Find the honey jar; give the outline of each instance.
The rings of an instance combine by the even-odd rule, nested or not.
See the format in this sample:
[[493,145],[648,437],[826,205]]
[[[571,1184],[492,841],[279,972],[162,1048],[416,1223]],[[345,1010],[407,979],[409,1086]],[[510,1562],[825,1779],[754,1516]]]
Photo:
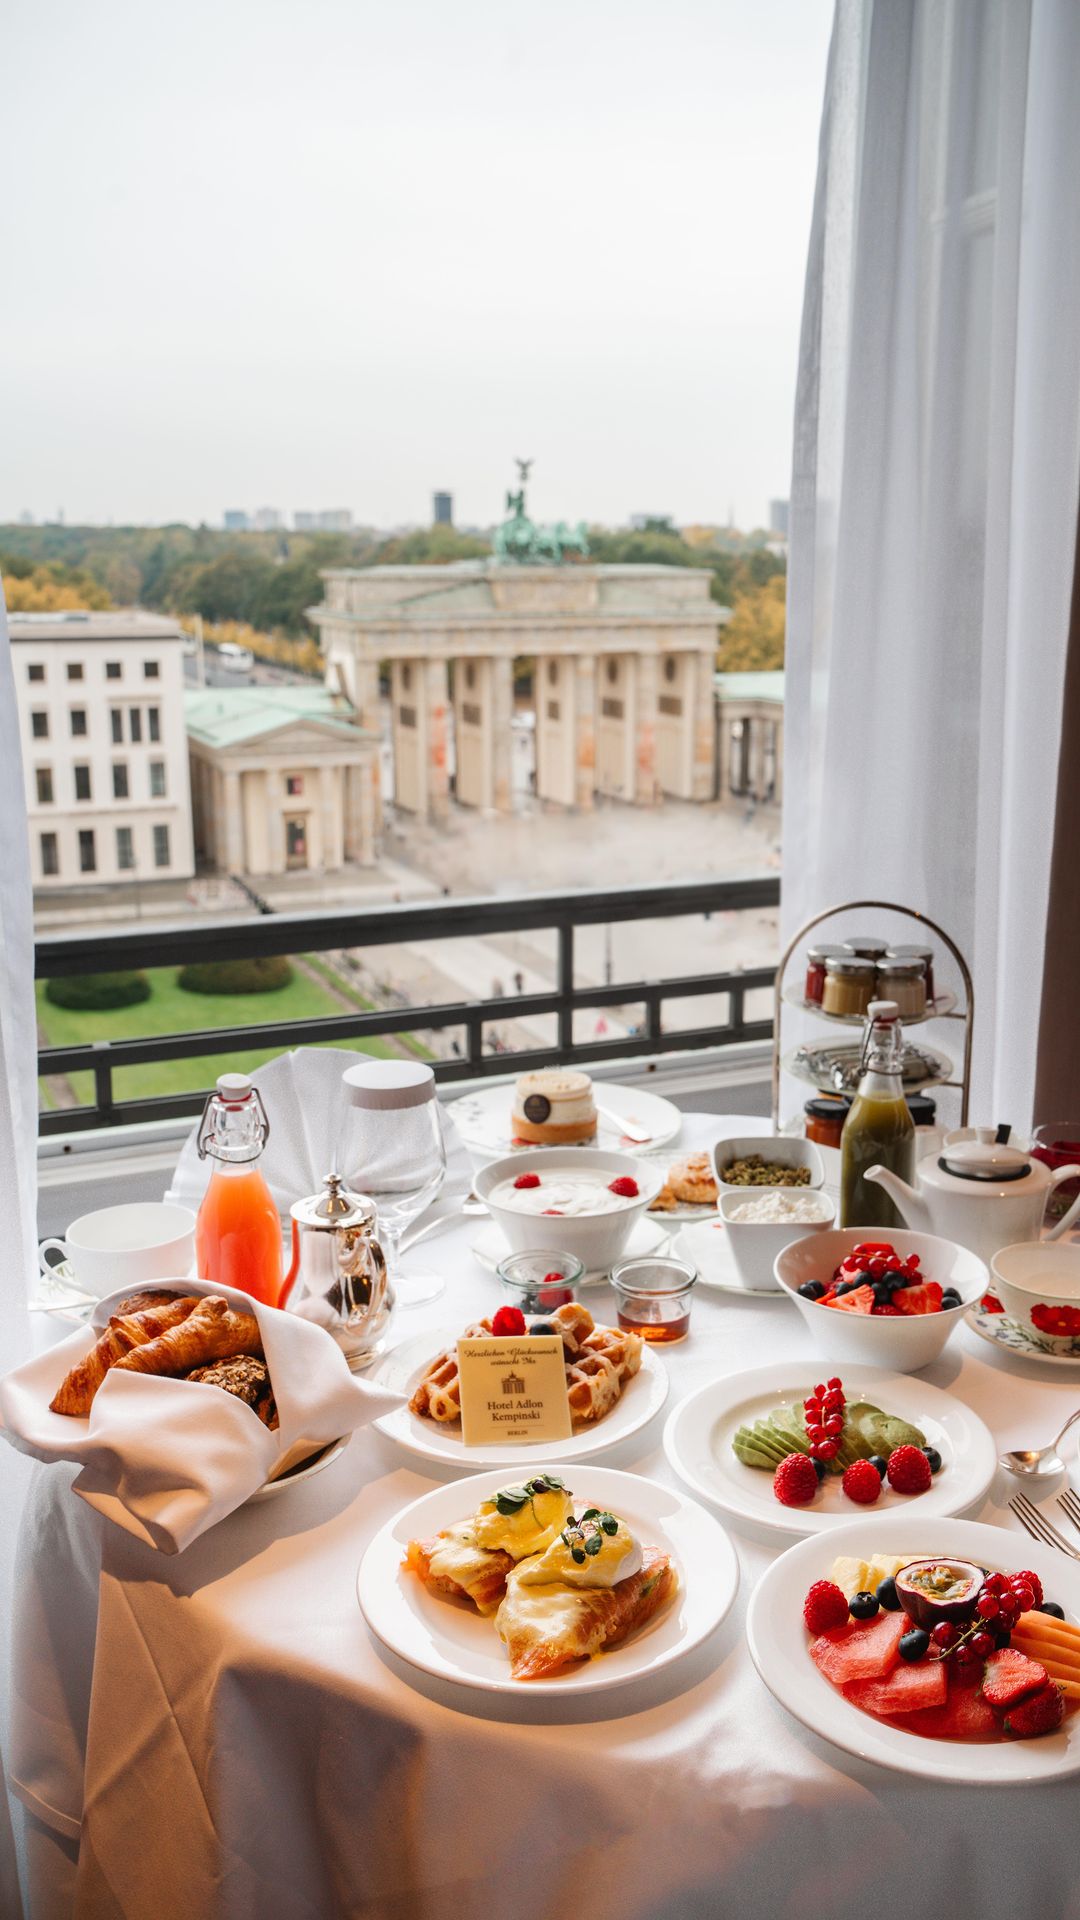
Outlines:
[[821,1011],[829,1014],[846,1015],[863,1015],[874,997],[877,971],[874,961],[870,959],[843,956],[827,960]]

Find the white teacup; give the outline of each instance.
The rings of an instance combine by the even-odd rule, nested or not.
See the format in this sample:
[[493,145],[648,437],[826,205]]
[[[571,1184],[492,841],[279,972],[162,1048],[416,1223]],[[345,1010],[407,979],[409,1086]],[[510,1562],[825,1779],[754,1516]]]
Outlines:
[[195,1216],[188,1208],[165,1202],[136,1202],[117,1205],[85,1214],[71,1223],[65,1239],[46,1239],[38,1248],[40,1269],[48,1275],[54,1268],[45,1255],[57,1248],[69,1264],[75,1281],[86,1292],[100,1298],[120,1289],[131,1290],[152,1281],[189,1273],[194,1263]]
[[1049,1353],[1077,1353],[1080,1340],[1080,1246],[1063,1242],[1033,1241],[1010,1244],[995,1253],[991,1262],[992,1284],[1005,1313],[1036,1346]]

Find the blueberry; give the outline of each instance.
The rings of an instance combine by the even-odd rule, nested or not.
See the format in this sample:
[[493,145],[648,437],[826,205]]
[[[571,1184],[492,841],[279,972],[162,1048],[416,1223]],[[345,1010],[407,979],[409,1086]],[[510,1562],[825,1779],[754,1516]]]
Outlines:
[[553,1335],[558,1333],[558,1328],[550,1322],[545,1322],[541,1321],[532,1325],[529,1330],[531,1335]]
[[900,1610],[901,1602],[896,1590],[895,1581],[892,1576],[888,1576],[878,1584],[876,1596],[882,1608],[890,1612]]
[[874,1467],[879,1476],[882,1480],[885,1478],[887,1470],[887,1461],[883,1456],[875,1454],[869,1457],[869,1464]]
[[797,1290],[801,1296],[815,1302],[820,1299],[826,1290],[821,1282],[814,1280],[808,1280],[800,1285]]
[[922,1450],[929,1464],[932,1474],[941,1472],[942,1462],[941,1456],[937,1449],[931,1446],[926,1446]]
[[947,1310],[953,1309],[961,1305],[960,1296],[957,1290],[950,1288],[943,1291],[941,1303],[941,1310]]
[[849,1604],[849,1611],[853,1618],[860,1620],[867,1620],[873,1618],[879,1611],[880,1603],[876,1594],[867,1590],[863,1590],[856,1593],[852,1598]]
[[913,1627],[902,1636],[899,1643],[899,1651],[901,1658],[908,1662],[913,1662],[923,1658],[929,1647],[929,1635],[923,1628]]
[[1064,1612],[1061,1606],[1054,1602],[1044,1601],[1037,1610],[1060,1620],[1065,1620]]
[[826,1473],[826,1464],[823,1460],[813,1457],[813,1463],[819,1483],[823,1481]]
[[873,1291],[874,1303],[878,1307],[890,1304],[891,1294],[890,1289],[883,1283],[874,1283]]
[[836,1288],[836,1295],[839,1297],[850,1293],[862,1284],[869,1277],[860,1275],[846,1279],[838,1284]]

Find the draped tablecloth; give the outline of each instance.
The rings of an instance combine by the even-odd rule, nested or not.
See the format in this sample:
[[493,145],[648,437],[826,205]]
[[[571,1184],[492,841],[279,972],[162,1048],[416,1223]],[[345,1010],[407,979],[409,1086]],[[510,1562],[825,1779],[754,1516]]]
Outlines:
[[[864,1920],[880,1911],[967,1920],[1080,1920],[1079,1786],[1074,1781],[1035,1790],[934,1787],[849,1758],[797,1725],[772,1699],[754,1672],[742,1633],[747,1596],[781,1544],[733,1527],[743,1574],[738,1603],[722,1627],[685,1664],[598,1700],[536,1700],[521,1720],[511,1704],[429,1681],[382,1650],[369,1636],[355,1598],[356,1567],[373,1532],[432,1483],[432,1476],[369,1428],[320,1476],[231,1516],[175,1559],[162,1557],[94,1514],[71,1494],[69,1468],[39,1468],[23,1530],[16,1625],[14,1787],[36,1816],[79,1845],[73,1902],[79,1920],[337,1920],[337,1916],[553,1919],[585,1912],[597,1920],[692,1920],[718,1915],[760,1920]],[[803,1324],[790,1305],[698,1289],[690,1339],[663,1356],[672,1384],[665,1413],[602,1461],[677,1485],[661,1451],[662,1420],[681,1396],[719,1375],[790,1358],[816,1369]],[[1001,1446],[1049,1439],[1077,1400],[1080,1372],[1003,1359],[965,1327],[924,1377],[957,1394],[986,1419]],[[470,1253],[478,1223],[469,1219],[429,1240],[414,1259],[447,1275],[443,1297],[399,1315],[399,1336],[466,1322],[498,1300],[497,1285]],[[686,1116],[682,1144],[701,1145],[729,1129],[717,1116]],[[1015,1528],[1000,1482],[978,1516]],[[599,1319],[614,1311],[608,1289],[584,1295]],[[43,1894],[32,1920],[58,1920],[59,1906]],[[762,1122],[738,1119],[732,1132],[762,1131]]]

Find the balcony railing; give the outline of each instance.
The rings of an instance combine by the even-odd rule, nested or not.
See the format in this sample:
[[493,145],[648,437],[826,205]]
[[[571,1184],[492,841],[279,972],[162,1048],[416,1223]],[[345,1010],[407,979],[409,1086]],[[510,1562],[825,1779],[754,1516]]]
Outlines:
[[[322,1042],[355,1045],[371,1037],[462,1028],[467,1039],[461,1057],[432,1062],[439,1081],[465,1080],[558,1063],[587,1066],[599,1061],[768,1040],[772,1033],[772,1019],[746,1019],[746,994],[774,985],[773,967],[574,986],[576,928],[777,907],[779,878],[772,876],[627,888],[401,904],[370,909],[213,921],[43,936],[36,945],[36,974],[40,978],[261,956],[313,953],[554,929],[557,935],[557,983],[548,991],[435,1005],[424,1005],[44,1048],[38,1056],[39,1075],[93,1074],[94,1102],[41,1113],[40,1130],[47,1135],[192,1115],[202,1109],[203,1091],[117,1100],[112,1076],[121,1068],[271,1047],[283,1049]],[[484,1052],[484,1026],[540,1015],[556,1016],[556,1044],[494,1055]],[[582,1042],[574,1038],[575,1012],[641,1004],[645,1020],[636,1033]],[[663,1010],[668,1001],[721,993],[728,998],[724,1023],[664,1031]]]

